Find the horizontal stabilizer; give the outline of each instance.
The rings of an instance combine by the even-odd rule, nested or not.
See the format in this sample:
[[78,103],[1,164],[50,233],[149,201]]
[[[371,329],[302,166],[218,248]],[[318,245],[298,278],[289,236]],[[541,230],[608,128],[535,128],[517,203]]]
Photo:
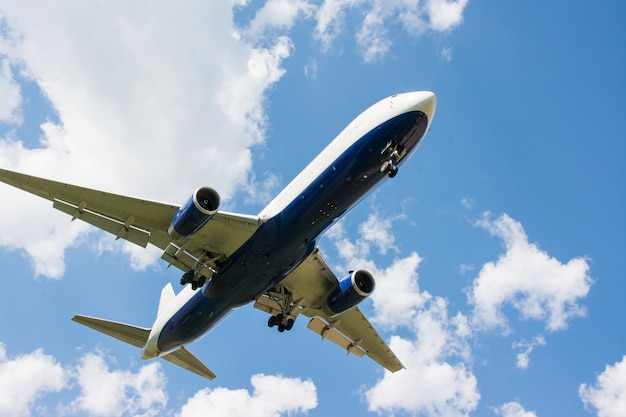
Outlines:
[[162,358],[174,364],[208,379],[211,380],[217,376],[188,350],[184,347],[182,347],[166,355],[162,356]]
[[146,343],[150,333],[150,329],[102,319],[79,315],[73,315],[72,320],[91,328],[137,347],[142,348]]

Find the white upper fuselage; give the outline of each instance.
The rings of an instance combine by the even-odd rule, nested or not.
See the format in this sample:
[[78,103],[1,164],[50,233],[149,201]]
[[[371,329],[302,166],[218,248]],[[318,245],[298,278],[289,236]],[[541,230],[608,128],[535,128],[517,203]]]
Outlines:
[[432,92],[420,91],[393,95],[376,103],[364,111],[345,128],[313,161],[290,182],[258,215],[263,220],[269,219],[278,214],[297,198],[306,188],[344,152],[364,135],[384,122],[402,114],[413,111],[420,111],[428,115],[428,126],[429,128],[436,108],[436,97]]

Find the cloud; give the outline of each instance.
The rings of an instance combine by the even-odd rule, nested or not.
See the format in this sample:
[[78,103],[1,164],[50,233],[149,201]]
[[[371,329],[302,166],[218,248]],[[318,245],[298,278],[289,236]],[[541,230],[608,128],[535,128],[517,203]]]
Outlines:
[[359,228],[360,238],[353,241],[347,237],[341,223],[333,227],[326,235],[332,240],[343,265],[334,270],[343,270],[366,269],[373,274],[376,281],[376,288],[371,297],[375,312],[374,322],[389,329],[394,329],[399,326],[409,326],[420,308],[432,297],[426,292],[419,291],[417,268],[423,259],[414,251],[406,257],[394,259],[392,263],[385,268],[378,267],[370,258],[372,244],[380,246],[380,239],[388,242],[391,238],[385,235],[391,236],[390,229],[375,227],[374,231],[368,226],[385,224],[387,219],[373,213]]
[[[258,374],[251,377],[252,394],[245,389],[209,388],[195,392],[179,410],[168,409],[167,382],[159,360],[152,361],[135,371],[111,369],[102,352],[89,352],[78,358],[76,365],[61,365],[53,357],[45,354],[40,350],[13,358],[8,358],[4,344],[0,344],[0,415],[8,417],[21,417],[31,415],[31,410],[44,415],[46,409],[52,407],[59,415],[86,415],[102,417],[176,415],[180,417],[207,416],[235,416],[268,417],[306,413],[316,407],[318,403],[316,387],[312,381],[275,375]],[[55,398],[46,398],[46,394],[54,393],[64,393],[64,398],[71,397],[62,403],[54,404]]]
[[503,405],[494,409],[495,413],[504,417],[537,417],[537,414],[533,411],[526,411],[522,405],[517,402],[513,401],[513,402],[504,403]]
[[20,110],[23,100],[22,98],[19,84],[14,80],[9,60],[3,58],[0,62],[0,92],[2,92],[2,100],[0,100],[0,123],[13,124],[19,124],[22,120]]
[[527,369],[529,365],[530,361],[530,355],[534,349],[538,346],[546,346],[545,338],[541,335],[535,337],[529,342],[524,340],[517,342],[513,343],[513,348],[519,350],[516,356],[517,358],[516,367],[520,369]]
[[[441,297],[434,297],[419,288],[417,270],[423,259],[414,251],[404,258],[397,258],[387,267],[378,267],[370,258],[370,246],[375,239],[368,239],[369,224],[380,224],[385,220],[371,214],[366,221],[358,227],[360,238],[353,242],[346,237],[342,224],[335,226],[328,235],[332,240],[344,264],[367,269],[376,277],[377,287],[372,296],[374,311],[372,321],[383,328],[397,330],[400,326],[408,332],[409,336],[393,335],[388,343],[407,369],[395,373],[385,372],[383,377],[371,387],[365,390],[365,397],[370,411],[388,413],[403,410],[413,414],[422,414],[432,416],[458,416],[467,415],[477,407],[480,397],[477,387],[477,380],[467,365],[470,360],[470,351],[467,341],[470,336],[470,328],[467,318],[459,313],[449,318],[447,300]],[[390,232],[391,225],[384,229]]]
[[417,415],[438,416],[466,416],[477,408],[480,398],[477,385],[477,379],[466,365],[469,353],[465,340],[468,334],[466,323],[462,314],[449,319],[447,312],[447,303],[443,298],[435,297],[426,308],[420,310],[412,323],[414,338],[408,339],[397,336],[392,337],[390,346],[407,368],[396,373],[385,372],[384,377],[365,393],[369,410],[384,413],[391,413],[401,410]]
[[459,0],[455,1],[443,0],[426,0],[426,8],[429,19],[431,29],[438,31],[448,31],[459,25],[462,21],[463,16],[463,12],[468,3],[468,0]]
[[365,222],[360,225],[359,230],[361,236],[364,240],[373,244],[378,248],[379,253],[386,254],[389,249],[393,249],[397,251],[397,249],[394,245],[395,241],[395,237],[393,233],[391,233],[393,219],[389,217],[385,217],[374,213],[372,213]]
[[505,214],[492,221],[489,213],[485,213],[478,225],[503,240],[506,250],[497,261],[487,263],[483,266],[468,293],[469,301],[473,306],[472,320],[477,326],[487,329],[498,328],[509,332],[508,320],[502,311],[505,305],[510,305],[519,312],[522,319],[544,321],[546,330],[553,331],[566,329],[569,319],[585,315],[585,309],[579,302],[588,294],[592,281],[589,275],[589,266],[585,258],[574,258],[564,264],[539,249],[537,245],[529,242],[521,224]]
[[41,349],[29,354],[21,355],[11,359],[7,357],[5,345],[0,342],[0,415],[8,417],[14,416],[19,417],[29,416],[33,405],[44,395],[51,392],[57,392],[65,388],[67,379],[67,372],[56,361],[52,356],[45,355]]
[[309,17],[314,10],[315,6],[304,0],[269,0],[257,11],[253,19],[246,30],[247,35],[253,39],[257,39],[266,33],[275,30],[287,31],[291,29],[299,16]]
[[579,395],[586,407],[591,407],[597,410],[598,417],[618,417],[623,416],[626,405],[626,354],[621,361],[617,362],[613,365],[607,365],[604,371],[597,377],[594,385],[582,384],[579,387]]
[[[392,47],[394,33],[400,29],[411,36],[418,37],[428,30],[439,32],[447,32],[461,24],[464,10],[468,2],[467,0],[452,1],[444,0],[429,0],[425,2],[405,0],[391,2],[382,0],[325,0],[317,10],[315,36],[320,42],[325,50],[329,50],[335,40],[346,28],[346,16],[348,11],[354,12],[350,16],[354,21],[354,16],[363,15],[363,19],[355,21],[356,31],[356,40],[363,53],[365,62],[373,62],[378,61],[388,54]],[[395,28],[392,32],[387,31],[389,27]]]
[[[10,77],[9,69],[16,68],[47,97],[58,121],[42,123],[38,147],[28,149],[22,140],[37,143],[30,138],[0,137],[0,166],[7,168],[109,191],[162,201],[183,202],[198,185],[210,185],[219,190],[226,204],[236,191],[249,181],[252,164],[251,149],[264,141],[266,121],[265,102],[268,89],[283,76],[282,62],[289,57],[293,46],[287,37],[278,37],[260,47],[239,38],[233,20],[231,2],[199,2],[191,7],[175,7],[166,2],[105,3],[96,8],[63,0],[52,5],[42,0],[29,5],[16,1],[4,3],[0,36],[1,82],[10,86],[12,104],[3,110],[5,119],[19,110],[19,86]],[[1,245],[24,250],[33,263],[36,275],[59,278],[64,272],[63,254],[89,229],[71,224],[66,217],[41,215],[50,212],[49,205],[23,193],[10,191],[2,184],[2,199],[13,203],[0,208]],[[13,117],[10,122],[17,126],[21,121]]]
[[251,394],[245,389],[232,390],[224,388],[205,389],[198,392],[183,405],[177,417],[214,416],[223,416],[234,417],[238,416],[255,417],[277,417],[281,415],[293,415],[297,413],[306,413],[317,406],[317,395],[316,388],[312,381],[286,377],[259,374],[252,376],[251,381],[253,390]]
[[110,370],[101,354],[89,353],[80,358],[75,377],[82,394],[71,403],[72,412],[86,412],[90,415],[103,417],[110,416],[132,415],[153,416],[160,415],[167,402],[167,395],[165,389],[165,378],[160,364],[156,361],[144,366],[136,373],[128,371]]

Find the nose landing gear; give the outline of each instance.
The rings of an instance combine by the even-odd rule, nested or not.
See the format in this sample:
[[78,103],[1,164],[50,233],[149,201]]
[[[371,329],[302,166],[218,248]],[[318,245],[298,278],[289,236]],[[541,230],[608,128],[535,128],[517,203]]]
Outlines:
[[401,159],[406,155],[406,150],[399,144],[393,140],[388,142],[384,149],[381,151],[381,155],[386,155],[387,159],[385,159],[380,168],[380,173],[384,173],[390,178],[396,177],[398,170],[398,164]]
[[395,165],[394,161],[390,159],[386,161],[381,165],[380,172],[386,174],[389,178],[393,178],[397,175],[398,171],[398,167]]

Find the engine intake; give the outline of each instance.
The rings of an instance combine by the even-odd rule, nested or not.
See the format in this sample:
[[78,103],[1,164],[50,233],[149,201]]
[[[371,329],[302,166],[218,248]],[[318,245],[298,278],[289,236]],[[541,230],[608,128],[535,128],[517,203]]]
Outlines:
[[372,274],[365,270],[353,271],[341,280],[338,286],[329,296],[326,303],[326,311],[331,314],[331,317],[341,314],[353,308],[363,300],[373,293],[375,286],[375,281]]
[[176,240],[185,238],[195,233],[205,225],[213,216],[216,213],[220,203],[220,196],[215,190],[209,187],[201,187],[195,191],[186,203],[180,207],[173,219],[168,229],[170,236]]

